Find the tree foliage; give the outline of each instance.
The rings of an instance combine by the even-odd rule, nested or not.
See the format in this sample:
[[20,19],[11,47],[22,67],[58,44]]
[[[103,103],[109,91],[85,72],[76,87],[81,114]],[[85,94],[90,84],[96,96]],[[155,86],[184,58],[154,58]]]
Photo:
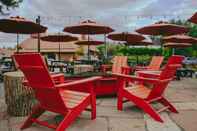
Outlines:
[[24,0],[0,0],[0,13],[3,15],[7,14],[5,12],[5,11],[9,11],[11,7],[12,8],[15,8],[19,6],[19,4]]

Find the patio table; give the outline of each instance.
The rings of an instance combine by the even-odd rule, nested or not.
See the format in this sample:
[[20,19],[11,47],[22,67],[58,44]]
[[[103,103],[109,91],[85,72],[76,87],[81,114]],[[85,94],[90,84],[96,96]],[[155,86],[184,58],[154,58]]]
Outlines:
[[90,72],[94,70],[94,67],[91,65],[74,65],[74,73],[75,73],[78,74],[76,73]]
[[29,114],[33,106],[35,101],[34,96],[34,95],[33,91],[29,88],[23,85],[22,82],[24,78],[24,76],[22,72],[20,71],[13,71],[15,72],[10,72],[4,73],[4,83],[5,97],[5,101],[7,105],[7,111],[9,115],[14,116],[25,116]]

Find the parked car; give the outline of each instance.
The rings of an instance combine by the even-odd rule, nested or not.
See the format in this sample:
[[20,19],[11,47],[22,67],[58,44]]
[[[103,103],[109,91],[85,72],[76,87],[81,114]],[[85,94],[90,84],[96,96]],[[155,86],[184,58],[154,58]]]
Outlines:
[[185,57],[185,59],[183,61],[184,64],[189,65],[193,64],[193,65],[197,64],[197,58],[193,57]]

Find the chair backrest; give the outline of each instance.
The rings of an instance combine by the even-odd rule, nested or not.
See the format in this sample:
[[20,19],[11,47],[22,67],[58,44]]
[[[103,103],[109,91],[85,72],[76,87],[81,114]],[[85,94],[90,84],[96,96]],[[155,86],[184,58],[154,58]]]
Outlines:
[[155,86],[152,90],[148,97],[150,99],[156,98],[157,97],[162,96],[163,93],[167,86],[169,82],[173,79],[176,72],[177,68],[180,68],[182,64],[182,62],[184,58],[183,56],[173,55],[175,56],[171,56],[168,60],[167,64],[166,64],[164,69],[162,71],[159,78],[161,80],[170,80],[168,81],[167,81]]
[[112,73],[121,73],[122,69],[122,67],[127,66],[128,66],[128,62],[127,61],[128,57],[126,56],[116,56],[113,58]]
[[65,105],[62,100],[58,90],[55,88],[54,87],[54,83],[47,69],[46,65],[43,60],[42,56],[38,53],[29,53],[25,54],[15,54],[14,57],[19,67],[19,68],[23,73],[28,82],[28,85],[35,91],[35,95],[39,102],[47,108],[53,110],[55,109],[53,108],[63,109],[67,109]]
[[159,70],[164,58],[163,56],[153,56],[151,61],[148,67],[150,68],[147,70]]

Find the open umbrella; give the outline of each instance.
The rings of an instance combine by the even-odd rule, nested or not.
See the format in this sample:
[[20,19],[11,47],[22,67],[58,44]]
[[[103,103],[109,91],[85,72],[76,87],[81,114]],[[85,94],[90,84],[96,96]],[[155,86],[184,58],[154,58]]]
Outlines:
[[88,45],[88,58],[90,55],[90,45],[100,45],[105,43],[102,41],[96,41],[90,40],[92,41],[84,40],[82,41],[78,41],[74,44],[81,45]]
[[136,32],[147,35],[158,35],[167,36],[171,35],[180,34],[187,33],[189,31],[188,28],[187,28],[183,26],[173,24],[167,23],[169,22],[165,22],[159,21],[161,22],[158,22],[154,24],[140,28],[136,30]]
[[137,46],[146,46],[155,44],[151,41],[145,40],[141,40],[143,41],[135,41],[137,42],[127,41],[127,43],[124,44],[128,46],[130,46],[128,45]]
[[61,54],[60,56],[61,52],[61,42],[65,42],[76,41],[79,39],[76,37],[72,36],[59,33],[57,34],[55,34],[43,36],[42,35],[41,40],[46,41],[55,42],[59,42],[59,56],[58,57],[60,61],[61,59]]
[[[114,31],[113,29],[107,26],[98,24],[94,21],[88,20],[84,21],[83,20],[80,24],[72,26],[66,27],[62,30],[65,32],[67,32],[75,34],[83,34],[88,35],[88,42],[89,40],[89,35],[103,34],[107,34]],[[88,57],[89,59],[89,56]]]
[[16,17],[11,17],[8,19],[0,19],[0,31],[2,32],[9,33],[13,33],[17,34],[17,53],[19,50],[19,34],[27,34],[42,33],[46,31],[47,29],[47,28],[39,24],[35,23],[32,21],[27,20],[24,18],[18,16]]
[[135,42],[144,40],[145,38],[145,37],[139,34],[135,33],[121,32],[123,33],[117,33],[109,34],[107,37],[112,40],[119,41],[131,41]]
[[178,43],[168,42],[170,43],[166,43],[165,42],[164,47],[168,47],[173,49],[173,54],[175,54],[175,48],[185,48],[190,47],[193,45],[190,43]]
[[[167,22],[160,21],[156,23],[151,25],[140,28],[136,30],[136,32],[147,35],[153,35],[166,36],[180,34],[187,33],[189,31],[188,28],[187,28],[183,26],[172,24],[171,24]],[[162,43],[161,45],[161,50],[162,48]],[[162,49],[161,52],[162,54]]]
[[168,42],[183,43],[197,43],[197,39],[186,35],[171,35],[173,36],[169,36],[163,37],[163,40],[165,43]]
[[189,19],[187,20],[194,23],[197,24],[197,12]]

